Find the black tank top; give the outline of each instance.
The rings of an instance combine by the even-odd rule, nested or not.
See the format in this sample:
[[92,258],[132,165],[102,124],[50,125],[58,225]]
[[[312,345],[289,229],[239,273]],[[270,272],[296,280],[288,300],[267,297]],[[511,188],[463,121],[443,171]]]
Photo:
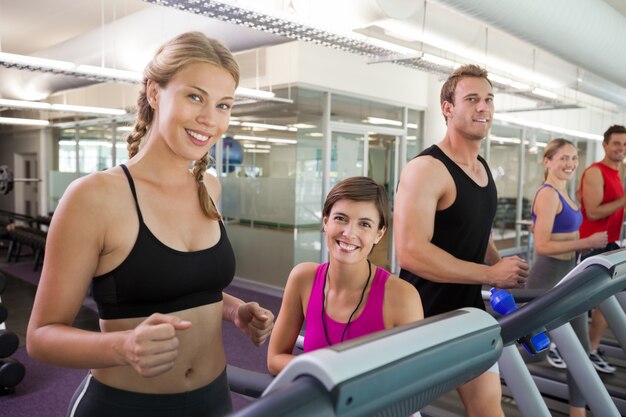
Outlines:
[[[459,259],[476,263],[484,263],[487,248],[497,205],[497,194],[496,187],[487,163],[482,157],[478,156],[478,160],[483,164],[488,176],[488,183],[484,188],[478,185],[437,146],[433,145],[417,156],[428,155],[442,162],[446,167],[453,179],[456,187],[456,199],[450,207],[436,212],[432,243]],[[425,317],[427,317],[464,307],[476,307],[484,310],[485,308],[481,293],[482,286],[477,284],[438,283],[415,275],[404,269],[400,271],[400,277],[413,284],[419,291],[423,304]]]
[[112,271],[100,276],[94,277],[92,285],[93,297],[98,307],[100,319],[114,319],[138,317],[145,317],[157,312],[165,314],[221,301],[223,289],[229,285],[235,273],[235,257],[222,222],[220,221],[220,239],[213,247],[193,252],[184,252],[173,249],[165,245],[156,238],[144,223],[137,197],[134,182],[126,166],[121,166],[126,174],[136,206],[139,220],[139,230],[135,244],[126,259]]

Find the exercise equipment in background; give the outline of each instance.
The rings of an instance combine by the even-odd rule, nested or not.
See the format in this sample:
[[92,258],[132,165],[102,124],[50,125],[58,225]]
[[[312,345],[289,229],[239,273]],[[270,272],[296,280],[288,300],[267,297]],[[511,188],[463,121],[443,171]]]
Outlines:
[[41,182],[42,180],[38,178],[14,178],[12,170],[8,166],[4,165],[0,165],[0,195],[5,195],[9,193],[13,188],[14,182]]
[[[6,330],[5,322],[8,316],[8,310],[0,303],[0,396],[13,393],[15,392],[15,388],[23,379],[25,375],[25,369],[24,365],[15,359],[9,357],[16,352],[19,346],[19,337],[14,333]],[[0,273],[0,295],[5,290],[7,280],[5,276]]]

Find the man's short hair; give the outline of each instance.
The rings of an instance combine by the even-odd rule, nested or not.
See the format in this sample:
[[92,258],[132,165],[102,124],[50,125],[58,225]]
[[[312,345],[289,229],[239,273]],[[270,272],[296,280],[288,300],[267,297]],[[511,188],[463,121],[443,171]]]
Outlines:
[[473,64],[468,64],[459,67],[453,71],[443,85],[440,94],[440,104],[442,105],[444,101],[454,104],[453,100],[456,87],[459,81],[464,78],[469,77],[484,78],[492,86],[491,82],[488,78],[488,71],[485,69]]
[[605,144],[609,144],[610,140],[612,134],[619,134],[626,133],[626,127],[625,127],[621,125],[612,125],[606,131],[605,130],[603,143]]

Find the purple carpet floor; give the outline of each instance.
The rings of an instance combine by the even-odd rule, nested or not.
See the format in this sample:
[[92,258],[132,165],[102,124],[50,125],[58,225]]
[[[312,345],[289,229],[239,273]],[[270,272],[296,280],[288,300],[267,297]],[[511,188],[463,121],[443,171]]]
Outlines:
[[[24,346],[26,329],[39,276],[39,271],[33,271],[33,260],[27,256],[18,262],[6,263],[6,250],[0,250],[0,271],[10,278],[5,292],[1,295],[3,304],[9,309],[9,318],[6,323],[7,329],[16,333],[20,338],[21,346],[12,357],[23,363],[26,369],[26,375],[23,381],[17,386],[14,394],[0,396],[0,417],[65,417],[68,404],[76,388],[86,374],[86,370],[63,368],[38,362],[29,357]],[[267,343],[260,347],[255,347],[248,338],[230,323],[224,323],[223,330],[224,343],[229,364],[258,372],[266,372]],[[269,309],[276,315],[280,307],[280,298],[237,286],[232,284],[225,292],[247,301],[257,301],[261,305]],[[97,318],[94,301],[87,297],[80,312],[80,321],[86,328],[97,326]],[[254,400],[234,393],[232,397],[235,410],[241,409]]]

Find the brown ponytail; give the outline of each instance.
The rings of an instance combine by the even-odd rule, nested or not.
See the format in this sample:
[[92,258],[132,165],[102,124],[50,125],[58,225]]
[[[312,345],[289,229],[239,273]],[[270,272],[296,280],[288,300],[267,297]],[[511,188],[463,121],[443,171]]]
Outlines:
[[198,185],[198,195],[202,210],[210,219],[215,220],[222,219],[213,201],[210,197],[204,183],[204,176],[207,169],[209,158],[207,152],[201,159],[194,161],[193,169],[193,173]]

